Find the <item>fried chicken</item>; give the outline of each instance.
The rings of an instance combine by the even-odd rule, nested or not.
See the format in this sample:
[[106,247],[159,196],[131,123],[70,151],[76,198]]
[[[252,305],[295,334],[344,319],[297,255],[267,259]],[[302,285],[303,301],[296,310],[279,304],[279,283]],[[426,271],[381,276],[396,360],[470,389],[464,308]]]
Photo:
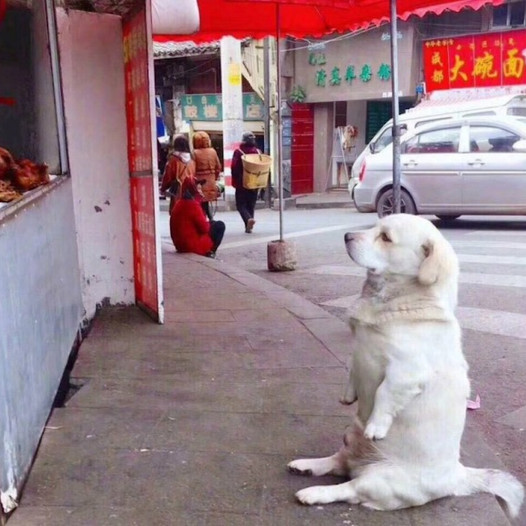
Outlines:
[[6,181],[12,185],[14,189],[20,192],[24,192],[45,184],[49,183],[50,179],[47,164],[38,164],[26,159],[15,161],[10,152],[4,148],[0,148],[0,180]]

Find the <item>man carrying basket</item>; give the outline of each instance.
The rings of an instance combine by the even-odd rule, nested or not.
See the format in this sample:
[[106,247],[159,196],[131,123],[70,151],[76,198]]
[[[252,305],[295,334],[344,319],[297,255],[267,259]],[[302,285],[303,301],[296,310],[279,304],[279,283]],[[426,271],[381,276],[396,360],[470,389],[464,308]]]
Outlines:
[[255,135],[251,132],[243,132],[242,139],[239,148],[235,150],[232,159],[231,169],[232,179],[232,185],[235,189],[235,194],[236,208],[240,215],[245,225],[245,233],[251,233],[255,224],[254,214],[259,188],[250,189],[243,186],[243,167],[242,156],[248,154],[259,154],[261,153],[256,146],[256,140]]

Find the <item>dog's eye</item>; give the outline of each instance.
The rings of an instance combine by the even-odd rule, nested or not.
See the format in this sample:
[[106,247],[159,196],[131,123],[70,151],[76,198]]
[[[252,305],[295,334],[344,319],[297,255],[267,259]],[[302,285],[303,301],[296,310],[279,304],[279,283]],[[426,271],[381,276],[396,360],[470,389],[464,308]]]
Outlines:
[[391,241],[390,237],[384,232],[382,232],[380,236],[380,237],[382,241],[390,243]]

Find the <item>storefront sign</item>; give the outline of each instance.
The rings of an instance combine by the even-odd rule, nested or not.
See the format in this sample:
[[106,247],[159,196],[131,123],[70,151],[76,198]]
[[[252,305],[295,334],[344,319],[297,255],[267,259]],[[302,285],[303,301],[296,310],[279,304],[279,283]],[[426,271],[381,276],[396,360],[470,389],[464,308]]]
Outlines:
[[[189,121],[221,121],[223,117],[222,96],[214,94],[204,94],[200,95],[182,95],[183,119]],[[262,101],[256,93],[243,93],[243,120],[248,121],[259,121],[264,119],[264,106]]]
[[375,74],[382,81],[390,81],[391,77],[391,65],[383,63],[377,69],[366,63],[361,65],[349,64],[342,68],[338,66],[334,66],[330,71],[326,69],[327,62],[326,57],[324,52],[310,52],[308,58],[309,65],[317,67],[314,74],[316,86],[320,87],[335,86],[340,86],[343,81],[351,86],[357,78],[364,83],[370,82]]
[[153,171],[152,148],[152,128],[149,81],[148,73],[149,69],[145,9],[123,24],[126,107],[128,138],[128,153],[130,177],[132,220],[132,230],[134,249],[134,263],[136,301],[161,318],[159,304],[155,226],[155,217],[154,186],[157,182],[157,177]]
[[525,66],[526,52],[526,30],[481,34],[445,39],[436,39],[425,41],[423,45],[424,68],[427,91],[463,88],[499,86],[526,84],[526,70]]

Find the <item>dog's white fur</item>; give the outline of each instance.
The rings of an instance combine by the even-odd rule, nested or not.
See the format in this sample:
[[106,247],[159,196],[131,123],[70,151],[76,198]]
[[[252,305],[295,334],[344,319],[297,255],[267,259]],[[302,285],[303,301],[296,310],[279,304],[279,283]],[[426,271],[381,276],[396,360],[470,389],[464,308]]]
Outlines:
[[454,314],[457,300],[458,262],[453,249],[431,222],[417,216],[398,214],[381,219],[373,229],[345,234],[346,249],[353,261],[369,270],[355,314],[351,319],[355,343],[347,389],[342,402],[347,403],[358,402],[357,417],[346,433],[343,447],[333,456],[317,459],[301,459],[290,462],[288,466],[292,472],[311,475],[333,474],[350,477],[350,481],[336,485],[308,487],[295,495],[303,504],[320,504],[343,501],[379,510],[392,510],[421,505],[438,498],[488,492],[502,498],[509,516],[517,517],[525,491],[517,479],[510,474],[498,470],[466,468],[460,462],[460,443],[465,422],[466,404],[470,391],[467,364],[462,353],[460,328]]

